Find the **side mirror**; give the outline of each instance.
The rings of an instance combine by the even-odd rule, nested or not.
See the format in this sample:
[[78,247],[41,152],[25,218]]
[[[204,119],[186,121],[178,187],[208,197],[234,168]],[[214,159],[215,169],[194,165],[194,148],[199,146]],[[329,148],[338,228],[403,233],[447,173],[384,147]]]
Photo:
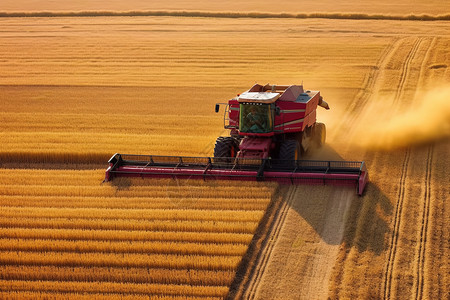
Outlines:
[[275,109],[275,113],[278,117],[281,113],[280,107],[277,106]]
[[215,112],[218,113],[220,108],[220,104],[216,104],[215,107]]

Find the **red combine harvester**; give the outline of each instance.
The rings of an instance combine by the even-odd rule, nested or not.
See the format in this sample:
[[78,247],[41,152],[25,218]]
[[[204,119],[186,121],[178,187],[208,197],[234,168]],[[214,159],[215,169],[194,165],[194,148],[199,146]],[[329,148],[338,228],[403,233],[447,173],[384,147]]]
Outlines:
[[[115,154],[109,161],[109,166],[106,172],[105,181],[120,176],[163,178],[189,178],[234,180],[275,181],[286,184],[337,185],[344,185],[356,187],[357,193],[361,196],[368,180],[368,173],[364,162],[299,160],[308,149],[321,147],[325,143],[326,129],[324,124],[316,122],[316,110],[318,106],[329,109],[328,105],[320,95],[319,91],[305,91],[301,85],[280,86],[255,84],[252,88],[225,103],[224,128],[230,130],[230,136],[217,138],[214,150],[214,157],[191,157]],[[216,104],[215,112],[219,112],[220,104]]]

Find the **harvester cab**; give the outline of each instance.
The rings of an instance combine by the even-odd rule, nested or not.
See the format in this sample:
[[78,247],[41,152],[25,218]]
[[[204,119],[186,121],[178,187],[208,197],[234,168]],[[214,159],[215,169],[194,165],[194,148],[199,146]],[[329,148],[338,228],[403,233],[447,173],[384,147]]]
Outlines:
[[[231,130],[229,137],[225,138],[221,137],[217,139],[214,153],[214,157],[232,157],[230,153],[237,153],[237,158],[272,158],[286,160],[297,160],[314,144],[320,148],[324,143],[326,136],[326,128],[324,124],[316,122],[316,110],[318,106],[329,109],[328,105],[320,95],[320,91],[305,91],[301,85],[280,86],[274,85],[263,85],[256,84],[247,91],[230,100],[227,104],[224,117],[225,128]],[[216,104],[216,112],[218,111]]]
[[[224,113],[224,128],[230,130],[229,135],[218,137],[215,144],[213,157],[193,157],[115,154],[111,157],[105,177],[105,182],[119,176],[149,177],[156,178],[188,178],[234,180],[275,181],[283,184],[344,185],[356,187],[357,193],[361,196],[368,180],[368,173],[364,162],[302,160],[302,155],[313,148],[320,148],[326,141],[326,128],[324,124],[316,122],[316,110],[318,106],[329,109],[328,105],[321,96],[319,91],[304,90],[302,85],[294,85],[284,86],[256,84],[247,91],[228,101]],[[215,105],[216,114],[220,109],[220,104]]]

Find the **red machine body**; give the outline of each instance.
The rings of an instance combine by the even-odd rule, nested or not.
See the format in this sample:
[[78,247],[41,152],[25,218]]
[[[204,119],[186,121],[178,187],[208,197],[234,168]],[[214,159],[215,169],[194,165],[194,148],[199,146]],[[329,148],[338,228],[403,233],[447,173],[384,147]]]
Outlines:
[[[321,123],[321,136],[317,136],[315,129],[316,125],[316,112],[318,105],[328,109],[330,108],[320,95],[320,91],[305,91],[301,85],[280,86],[274,85],[263,85],[255,84],[252,88],[229,101],[225,111],[225,128],[230,130],[230,136],[237,140],[228,146],[235,147],[239,143],[238,149],[233,149],[239,158],[264,158],[299,159],[301,153],[307,151],[315,136],[319,146],[324,143],[325,131],[325,126]],[[245,109],[249,110],[253,106],[258,107],[270,124],[260,130],[249,130],[241,124],[250,113],[241,111]],[[297,156],[280,157],[280,144],[287,140],[298,141]]]
[[[302,86],[290,85],[292,86],[285,86],[267,85],[263,86],[256,84],[249,90],[228,101],[229,109],[229,126],[225,127],[232,130],[231,134],[238,134],[242,136],[272,136],[276,134],[298,132],[302,131],[308,126],[312,126],[316,121],[316,110],[319,102],[323,103],[323,99],[320,95],[320,91],[304,91]],[[274,103],[279,109],[279,114],[275,114],[274,119],[274,131],[269,133],[247,133],[238,131],[239,125],[239,116],[240,106],[239,104],[244,102],[255,103]],[[258,100],[260,99],[250,100],[249,93],[258,94],[262,94],[267,93],[280,95],[278,97],[274,96],[268,100]]]

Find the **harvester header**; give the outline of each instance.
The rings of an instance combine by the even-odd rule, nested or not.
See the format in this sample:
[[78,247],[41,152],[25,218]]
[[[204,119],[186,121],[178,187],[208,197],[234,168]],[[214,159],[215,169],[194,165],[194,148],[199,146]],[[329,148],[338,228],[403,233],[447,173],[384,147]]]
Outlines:
[[111,180],[117,176],[135,177],[192,179],[215,180],[275,181],[284,184],[334,185],[356,187],[357,193],[362,196],[367,179],[367,170],[364,162],[336,161],[315,161],[309,160],[287,161],[272,159],[257,160],[253,159],[238,158],[232,161],[226,161],[212,157],[193,157],[171,156],[137,155],[116,154],[108,161],[110,165],[106,172],[105,181]]
[[[213,157],[193,157],[115,154],[110,160],[105,179],[107,181],[120,176],[161,178],[185,178],[267,181],[274,181],[284,184],[326,184],[352,186],[356,188],[358,195],[362,194],[368,179],[368,173],[364,162],[330,161],[314,161],[301,159],[306,152],[322,147],[326,138],[325,124],[316,122],[316,110],[318,106],[329,109],[328,103],[324,101],[319,91],[304,90],[302,85],[256,85],[225,103],[224,128],[230,130],[229,136],[218,137],[215,144]],[[216,104],[216,113],[220,108],[220,104]]]

